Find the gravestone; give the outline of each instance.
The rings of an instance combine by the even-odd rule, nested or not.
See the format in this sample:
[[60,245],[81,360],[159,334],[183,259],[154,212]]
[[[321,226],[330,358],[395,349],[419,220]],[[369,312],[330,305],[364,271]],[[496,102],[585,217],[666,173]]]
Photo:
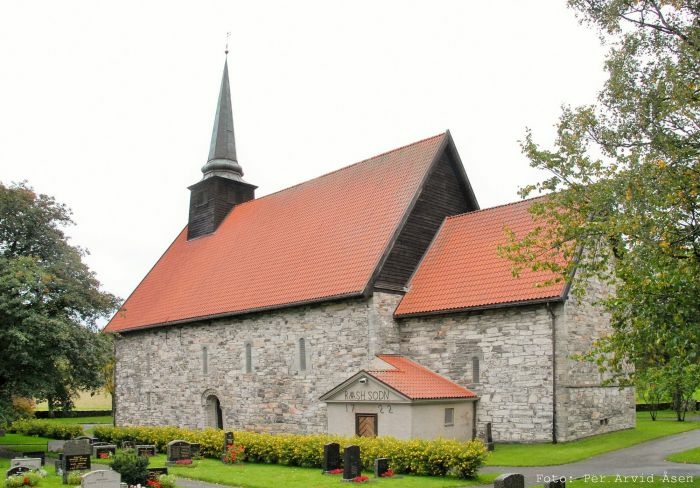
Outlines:
[[492,436],[492,425],[489,421],[486,425],[486,443],[488,451],[493,451],[494,449],[494,444]]
[[136,445],[135,448],[137,455],[150,457],[156,455],[156,446],[154,445]]
[[374,477],[380,477],[384,476],[389,469],[389,458],[376,458],[374,462]]
[[41,460],[41,464],[43,467],[45,463],[46,453],[43,451],[32,451],[30,452],[24,452],[23,451],[22,456],[26,458],[40,458]]
[[73,440],[86,440],[91,444],[96,440],[95,438],[87,436],[80,436],[72,439]]
[[102,445],[97,445],[93,444],[92,449],[92,454],[94,458],[101,459],[107,459],[112,456],[116,453],[117,446],[113,444],[106,444],[99,443]]
[[135,443],[134,441],[127,440],[123,440],[125,441],[122,441],[122,449],[135,449],[136,444]]
[[350,480],[361,475],[361,468],[360,447],[356,445],[352,445],[345,448],[343,459],[344,468],[343,477],[344,480]]
[[91,468],[91,446],[88,438],[66,441],[63,447],[62,463],[61,468],[63,476],[63,483],[67,485],[68,475],[69,471],[89,471]]
[[525,485],[524,476],[521,474],[506,473],[499,476],[494,480],[494,488],[524,488]]
[[10,467],[12,468],[20,466],[26,467],[30,470],[37,470],[41,469],[42,465],[40,458],[29,458],[23,457],[21,458],[14,458],[10,460]]
[[340,454],[340,445],[337,443],[329,443],[324,445],[324,451],[322,467],[323,472],[329,472],[338,469],[340,469],[341,465]]
[[31,471],[31,469],[25,466],[15,466],[6,471],[6,477],[8,477],[24,473]]
[[81,478],[81,488],[120,488],[121,476],[118,472],[111,470],[97,470],[84,474]]
[[199,458],[200,456],[200,444],[198,443],[191,443],[190,446],[191,450],[191,454],[193,458]]
[[47,448],[49,452],[58,452],[62,451],[64,444],[68,441],[62,440],[49,440]]
[[234,443],[234,436],[233,432],[228,431],[230,432],[225,432],[224,439],[224,453],[226,453]]
[[180,461],[192,460],[192,444],[186,441],[182,440],[175,440],[167,443],[167,463],[176,463]]
[[156,468],[147,468],[147,479],[151,481],[157,481],[159,476],[168,474],[168,468],[166,467],[158,467]]

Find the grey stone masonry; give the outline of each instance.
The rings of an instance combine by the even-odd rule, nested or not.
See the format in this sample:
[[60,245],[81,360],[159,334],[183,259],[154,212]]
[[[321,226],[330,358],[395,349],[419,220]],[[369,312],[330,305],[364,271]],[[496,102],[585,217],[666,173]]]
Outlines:
[[485,437],[487,423],[491,422],[494,442],[550,442],[555,435],[561,441],[634,425],[633,391],[603,386],[595,368],[572,358],[575,353],[585,351],[594,339],[608,331],[608,317],[591,303],[606,290],[597,284],[583,301],[523,306],[395,320],[392,314],[402,294],[377,292],[366,298],[345,299],[235,317],[122,333],[116,343],[116,425],[175,425],[192,428],[222,427],[226,430],[249,430],[269,432],[318,433],[327,431],[326,405],[318,398],[359,371],[370,367],[375,354],[399,353],[478,393],[476,436]]

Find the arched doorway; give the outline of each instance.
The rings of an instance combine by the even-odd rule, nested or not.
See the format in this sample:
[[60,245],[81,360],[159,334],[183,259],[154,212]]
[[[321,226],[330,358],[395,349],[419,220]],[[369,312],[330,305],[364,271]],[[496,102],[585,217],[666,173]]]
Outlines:
[[206,413],[207,425],[205,426],[219,429],[223,429],[223,415],[221,406],[219,398],[215,395],[212,394],[206,397],[205,407]]

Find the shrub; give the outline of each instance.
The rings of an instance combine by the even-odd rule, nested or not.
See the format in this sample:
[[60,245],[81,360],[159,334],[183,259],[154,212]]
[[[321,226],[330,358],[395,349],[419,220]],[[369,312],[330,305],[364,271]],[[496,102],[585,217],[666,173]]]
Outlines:
[[[249,462],[321,468],[324,443],[336,442],[343,446],[355,444],[360,446],[363,469],[372,469],[375,457],[390,457],[392,470],[396,473],[441,476],[452,474],[461,478],[473,478],[486,459],[487,451],[482,441],[460,441],[444,439],[430,440],[401,440],[389,437],[345,437],[317,434],[305,435],[235,432],[236,446],[245,446],[244,452],[236,458]],[[202,456],[221,459],[224,434],[222,430],[208,429],[199,431],[170,427],[107,427],[97,426],[94,435],[105,441],[117,443],[126,439],[145,444],[155,444],[161,452],[165,452],[167,443],[177,438],[200,444],[200,452]]]
[[16,396],[12,398],[12,407],[15,414],[18,418],[30,418],[34,417],[36,405],[35,401],[33,399],[25,397],[18,397]]
[[175,488],[177,479],[175,476],[169,475],[161,475],[158,477],[158,481],[161,487],[162,488]]
[[73,486],[80,486],[82,483],[82,475],[86,473],[78,471],[77,471],[70,471],[68,474],[67,479],[68,485]]
[[37,486],[42,478],[40,474],[35,472],[28,472],[8,477],[5,481],[3,485],[7,488],[13,488],[27,486]]
[[121,481],[131,485],[141,484],[145,485],[147,481],[147,467],[149,460],[147,456],[138,456],[134,450],[130,449],[119,451],[114,455],[110,464],[111,468],[121,474]]
[[82,427],[77,424],[60,424],[39,420],[21,419],[13,422],[9,427],[10,432],[31,436],[38,436],[65,440],[84,435]]

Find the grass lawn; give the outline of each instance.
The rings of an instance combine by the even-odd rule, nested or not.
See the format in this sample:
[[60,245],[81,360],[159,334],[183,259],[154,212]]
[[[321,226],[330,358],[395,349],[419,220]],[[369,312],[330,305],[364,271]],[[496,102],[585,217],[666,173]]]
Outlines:
[[[99,410],[112,410],[112,399],[110,394],[105,392],[99,392],[91,396],[89,392],[83,392],[74,402],[74,410],[80,411]],[[37,403],[36,410],[41,411],[47,411],[48,409],[47,402]]]
[[658,421],[651,421],[648,412],[637,412],[637,428],[595,436],[580,440],[556,444],[498,444],[487,460],[487,465],[494,466],[540,466],[564,464],[581,460],[596,455],[630,446],[661,437],[700,428],[700,422],[694,421],[678,422],[673,419],[674,412],[663,412]]
[[87,417],[77,417],[61,418],[41,419],[37,419],[39,420],[49,422],[55,424],[59,424],[63,425],[68,424],[113,424],[113,416],[89,416]]
[[680,463],[685,463],[700,464],[700,447],[681,452],[672,454],[666,458],[669,461]]
[[[17,434],[8,433],[4,436],[0,437],[0,447],[13,451],[21,452],[26,451],[46,451],[47,444],[51,439],[42,437],[28,436]],[[0,458],[0,462],[4,459]]]
[[[342,475],[323,475],[318,468],[287,467],[278,465],[256,464],[240,464],[228,465],[212,459],[195,460],[194,467],[186,467],[174,466],[169,467],[169,473],[177,476],[207,481],[232,486],[238,486],[248,488],[266,488],[282,486],[286,488],[309,488],[340,487]],[[373,485],[380,484],[387,488],[424,488],[454,488],[488,484],[492,484],[497,474],[482,474],[477,480],[463,480],[447,477],[424,477],[404,475],[399,475],[389,478],[376,478],[370,473],[363,473],[369,476]],[[165,457],[161,455],[152,459],[151,465],[158,466],[165,462]]]

